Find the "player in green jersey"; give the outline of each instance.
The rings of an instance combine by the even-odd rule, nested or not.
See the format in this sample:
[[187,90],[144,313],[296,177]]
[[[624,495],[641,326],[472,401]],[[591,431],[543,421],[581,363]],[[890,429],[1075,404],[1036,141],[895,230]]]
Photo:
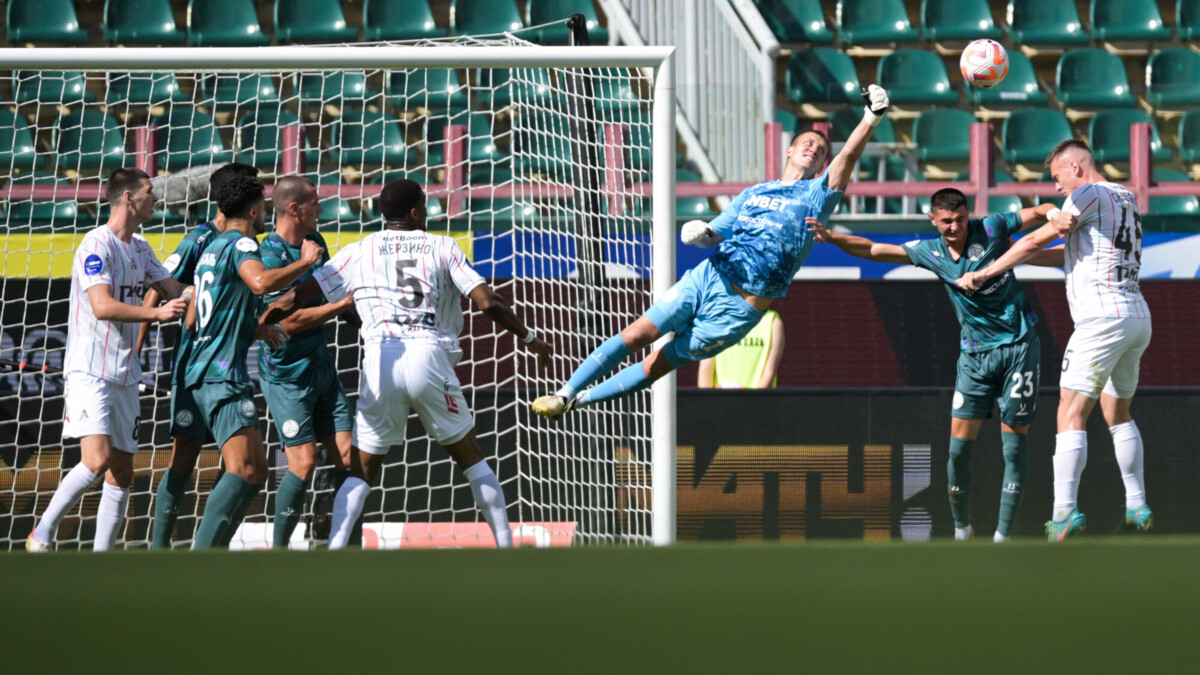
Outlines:
[[[280,324],[289,341],[279,349],[260,351],[259,377],[262,389],[287,457],[288,469],[278,487],[273,535],[273,547],[286,547],[302,513],[318,459],[317,440],[322,443],[334,467],[336,489],[346,476],[351,448],[352,412],[327,345],[322,325],[353,307],[353,297],[330,304],[320,294]],[[325,247],[325,242],[316,230],[321,209],[316,188],[310,181],[298,176],[288,176],[277,181],[272,195],[275,213],[275,230],[264,238],[261,248],[263,263],[267,269],[281,268],[300,258],[300,247],[306,239]],[[281,290],[263,297],[264,303],[269,303],[311,275],[306,272],[300,279]],[[328,262],[328,255],[324,251],[318,264]]]
[[196,401],[202,418],[220,448],[226,471],[209,496],[192,548],[200,549],[227,545],[254,497],[266,481],[266,455],[246,362],[250,342],[262,338],[274,347],[282,346],[285,334],[276,325],[258,325],[260,296],[286,288],[320,260],[323,249],[315,243],[306,241],[301,247],[301,258],[288,266],[272,270],[264,268],[255,237],[265,231],[264,215],[266,206],[263,184],[255,178],[237,177],[221,185],[215,199],[226,218],[226,230],[210,242],[196,266],[196,299],[188,314],[188,327],[196,332],[192,349],[184,368],[183,383]]
[[[948,478],[949,498],[957,539],[973,538],[969,503],[971,482],[970,457],[981,426],[996,401],[1001,411],[1002,446],[1005,463],[999,520],[993,541],[1007,540],[1017,513],[1028,472],[1027,432],[1036,410],[1040,371],[1040,343],[1033,327],[1037,320],[1014,276],[1008,272],[977,292],[964,292],[953,283],[967,272],[985,267],[1009,249],[1013,233],[1044,223],[1053,204],[1045,204],[1015,212],[991,214],[981,219],[969,219],[965,194],[949,187],[938,191],[931,198],[929,218],[940,234],[938,238],[911,241],[902,246],[876,243],[862,237],[826,230],[816,219],[808,219],[817,241],[832,243],[851,255],[880,262],[910,264],[930,270],[943,281],[962,328],[956,383],[952,406]],[[1062,249],[1052,249],[1041,254],[1032,264],[1062,266]]]

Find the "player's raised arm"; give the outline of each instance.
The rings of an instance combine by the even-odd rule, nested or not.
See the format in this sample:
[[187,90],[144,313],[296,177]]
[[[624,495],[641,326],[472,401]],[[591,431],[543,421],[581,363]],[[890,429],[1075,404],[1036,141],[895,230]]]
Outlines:
[[1052,221],[1016,241],[1006,253],[982,270],[968,273],[954,283],[964,290],[976,290],[989,279],[1005,272],[1031,259],[1048,244],[1060,236],[1056,224]]
[[884,262],[902,264],[910,264],[911,260],[902,246],[877,243],[863,237],[838,233],[824,228],[819,220],[810,216],[805,218],[810,230],[814,235],[814,240],[819,243],[832,243],[845,252],[853,256],[878,262]]
[[494,322],[518,337],[525,346],[536,354],[539,368],[548,369],[553,352],[553,346],[540,338],[521,321],[512,310],[505,299],[486,283],[482,283],[475,286],[468,294],[474,304]]
[[887,110],[890,102],[886,90],[873,84],[865,88],[862,94],[867,103],[862,120],[854,130],[841,150],[833,159],[828,170],[828,187],[833,190],[844,190],[853,175],[854,168],[866,147],[876,125],[881,121]]
[[320,260],[322,247],[307,239],[302,246],[300,260],[284,267],[273,269],[266,269],[260,261],[251,259],[243,262],[238,269],[239,276],[255,295],[263,295],[281,290],[295,281]]

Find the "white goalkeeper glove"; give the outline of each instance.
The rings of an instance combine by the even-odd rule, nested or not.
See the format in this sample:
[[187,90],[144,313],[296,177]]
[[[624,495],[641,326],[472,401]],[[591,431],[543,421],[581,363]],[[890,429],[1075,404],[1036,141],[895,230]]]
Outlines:
[[877,126],[889,107],[890,101],[886,90],[872,83],[862,90],[862,95],[867,103],[864,114],[864,119],[868,121],[872,126]]
[[684,224],[681,230],[681,240],[684,244],[705,247],[709,247],[716,243],[715,239],[716,235],[711,229],[706,222],[699,220],[691,220]]

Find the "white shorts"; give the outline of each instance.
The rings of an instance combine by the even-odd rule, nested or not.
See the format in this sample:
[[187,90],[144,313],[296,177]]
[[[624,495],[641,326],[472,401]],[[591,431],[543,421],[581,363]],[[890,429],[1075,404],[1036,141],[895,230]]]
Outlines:
[[140,410],[139,389],[137,384],[121,385],[97,377],[88,373],[72,372],[65,377],[64,397],[65,401],[63,439],[78,438],[93,435],[108,435],[113,448],[135,455],[138,447],[138,436],[140,424]]
[[361,381],[353,437],[353,444],[362,451],[377,455],[386,454],[391,446],[403,443],[410,410],[415,409],[430,436],[443,446],[459,441],[474,427],[473,416],[462,393],[460,383],[452,367],[450,357],[444,349],[434,343],[415,342],[389,342],[377,345],[368,345],[364,350]]
[[1152,330],[1150,318],[1119,318],[1097,317],[1077,322],[1064,354],[1060,386],[1080,393],[1090,398],[1098,398],[1102,392],[1114,397],[1124,399],[1132,398],[1137,389],[1141,358],[1150,341]]

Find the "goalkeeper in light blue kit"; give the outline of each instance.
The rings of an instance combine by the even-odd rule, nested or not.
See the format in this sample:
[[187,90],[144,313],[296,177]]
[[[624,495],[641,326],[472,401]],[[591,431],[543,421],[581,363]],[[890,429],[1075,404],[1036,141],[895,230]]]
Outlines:
[[[886,90],[872,84],[862,93],[867,102],[864,117],[825,173],[820,173],[832,151],[828,137],[816,131],[797,133],[786,151],[787,160],[781,180],[764,182],[744,190],[713,222],[691,221],[685,224],[680,237],[687,244],[708,247],[719,245],[716,254],[688,272],[643,315],[588,356],[563,387],[555,393],[538,398],[532,405],[534,413],[552,419],[567,411],[615,399],[647,388],[652,382],[686,364],[708,358],[737,343],[756,326],[774,299],[784,297],[793,277],[811,251],[812,241],[804,218],[811,216],[825,222],[837,205],[876,124],[881,120],[889,104]],[[590,385],[668,332],[676,334],[671,343],[588,390]]]

